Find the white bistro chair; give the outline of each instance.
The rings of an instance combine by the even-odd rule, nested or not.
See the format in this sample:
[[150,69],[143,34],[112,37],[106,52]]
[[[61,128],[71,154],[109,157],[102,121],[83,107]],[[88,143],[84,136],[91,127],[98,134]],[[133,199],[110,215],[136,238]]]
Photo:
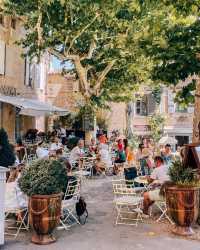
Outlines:
[[[5,221],[6,229],[10,231],[5,233],[5,234],[10,235],[15,237],[13,238],[17,238],[21,230],[25,230],[28,231],[29,229],[28,216],[28,200],[26,196],[20,191],[16,184],[16,182],[11,182],[6,184],[5,206]],[[13,226],[9,226],[10,222],[14,223],[13,219],[8,218],[12,215],[15,215],[17,219],[15,225]],[[14,232],[10,232],[11,230],[15,230]]]
[[73,224],[81,224],[76,216],[76,210],[75,212],[76,204],[80,197],[80,181],[79,179],[75,179],[77,180],[69,181],[68,183],[66,191],[64,197],[62,201],[62,212],[60,221],[61,225],[62,226],[57,228],[60,229],[64,228],[66,230],[68,230],[71,226]]
[[117,179],[112,181],[114,198],[114,203],[117,214],[116,221],[116,225],[120,224],[131,225],[137,226],[139,221],[142,221],[142,208],[141,210],[142,205],[143,197],[136,193],[132,187],[132,186],[127,185],[124,179],[117,180]]

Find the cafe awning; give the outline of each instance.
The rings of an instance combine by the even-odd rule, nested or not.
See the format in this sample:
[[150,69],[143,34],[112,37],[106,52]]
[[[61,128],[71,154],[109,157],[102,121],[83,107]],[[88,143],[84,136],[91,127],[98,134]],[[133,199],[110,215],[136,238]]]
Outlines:
[[10,96],[0,95],[0,102],[2,102],[7,103],[19,108],[20,110],[19,114],[31,116],[48,116],[53,115],[64,116],[68,114],[70,112],[65,109],[60,108],[45,102],[40,101],[36,99],[30,99],[22,97],[16,96]]

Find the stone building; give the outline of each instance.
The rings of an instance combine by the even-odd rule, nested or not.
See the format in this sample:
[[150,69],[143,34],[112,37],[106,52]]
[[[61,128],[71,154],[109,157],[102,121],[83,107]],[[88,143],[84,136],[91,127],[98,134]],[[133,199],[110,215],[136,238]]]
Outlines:
[[14,17],[0,15],[0,127],[4,127],[7,132],[10,140],[14,142],[17,137],[22,136],[26,133],[28,129],[32,129],[36,128],[41,131],[45,131],[45,116],[50,115],[55,112],[61,114],[65,111],[46,103],[47,82],[47,76],[49,65],[49,54],[44,54],[39,63],[33,60],[30,62],[29,58],[25,55],[24,57],[20,56],[25,52],[18,46],[14,43],[25,35],[25,31],[23,27],[23,21],[19,18],[12,18]]
[[[27,75],[27,61],[21,57],[22,51],[14,42],[24,35],[24,30],[21,24],[21,20],[13,18],[6,16],[0,15],[0,91],[1,95],[10,96],[36,97],[35,89]],[[17,121],[17,109],[12,105],[8,103],[2,102],[0,104],[0,125],[5,128],[7,132],[10,139],[14,141],[16,134],[22,131],[26,131],[27,129],[35,127],[35,119],[30,116],[19,116],[20,121]],[[16,123],[21,126],[17,128]]]
[[148,137],[150,133],[148,121],[148,118],[155,113],[156,109],[160,113],[164,115],[166,119],[163,130],[164,134],[177,139],[179,145],[183,145],[183,144],[191,142],[192,138],[192,134],[193,114],[194,109],[193,106],[190,106],[186,109],[182,109],[179,105],[174,102],[174,94],[169,88],[164,88],[161,97],[161,102],[159,106],[157,105],[153,96],[150,92],[139,98],[136,94],[135,102],[133,103],[132,124],[133,133],[142,137]]
[[63,75],[59,72],[49,72],[48,76],[47,85],[47,91],[46,100],[56,106],[64,108],[72,112],[76,110],[76,102],[79,89],[78,88],[78,83],[73,76],[69,75]]

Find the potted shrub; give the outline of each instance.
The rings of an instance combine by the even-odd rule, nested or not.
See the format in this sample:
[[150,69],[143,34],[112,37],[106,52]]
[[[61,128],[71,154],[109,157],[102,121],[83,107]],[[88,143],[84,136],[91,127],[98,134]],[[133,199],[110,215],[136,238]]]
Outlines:
[[34,231],[32,238],[32,242],[38,244],[48,244],[56,241],[52,234],[53,231],[60,221],[61,210],[62,192],[66,189],[67,181],[67,175],[65,166],[61,162],[54,160],[39,160],[34,162],[29,166],[25,168],[19,180],[19,186],[24,193],[29,197],[29,214],[30,224]]
[[173,162],[171,167],[169,169],[169,174],[171,181],[167,186],[165,192],[166,190],[166,197],[167,207],[169,214],[171,218],[175,223],[175,227],[173,230],[174,233],[180,235],[185,235],[185,236],[193,234],[193,231],[191,227],[192,224],[195,223],[198,217],[199,201],[199,181],[195,172],[193,169],[183,165],[183,164],[180,160],[176,160],[178,161]]

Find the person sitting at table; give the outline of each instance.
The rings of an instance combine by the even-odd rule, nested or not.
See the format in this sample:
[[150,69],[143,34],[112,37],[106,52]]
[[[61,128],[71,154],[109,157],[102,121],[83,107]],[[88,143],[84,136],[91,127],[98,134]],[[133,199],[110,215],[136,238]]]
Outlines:
[[44,141],[40,141],[42,142],[39,142],[36,150],[36,154],[39,160],[40,159],[48,159],[49,157],[49,150],[43,147]]
[[154,157],[155,167],[150,177],[147,177],[147,179],[150,185],[148,186],[152,188],[153,189],[143,194],[144,198],[143,205],[143,213],[146,215],[148,215],[149,207],[156,201],[163,200],[163,196],[160,195],[160,188],[162,184],[170,179],[168,173],[168,168],[164,163],[163,157],[159,156]]
[[80,139],[77,144],[78,145],[74,147],[70,153],[69,161],[71,165],[74,162],[78,162],[83,155],[84,157],[84,140],[82,139]]
[[63,146],[60,142],[58,137],[56,135],[54,138],[53,136],[52,142],[50,146],[50,151],[55,151],[59,149],[62,149],[62,145]]
[[108,148],[106,144],[100,144],[98,147],[99,152],[98,153],[97,160],[95,165],[95,169],[97,173],[97,174],[101,174],[106,171],[107,168],[109,168],[109,166],[112,166],[112,162],[111,157],[109,153]]
[[[66,158],[62,157],[58,160],[62,163],[63,163],[66,168],[67,176],[67,181],[66,186],[63,190],[64,195],[66,192],[67,187],[69,182],[73,182],[75,186],[76,184],[76,182],[75,182],[77,179],[77,177],[73,176],[72,171],[72,167],[70,163]],[[68,199],[70,198],[69,196]]]
[[97,146],[95,138],[92,138],[91,140],[91,144],[89,146],[89,151],[91,154],[95,154],[97,151]]

